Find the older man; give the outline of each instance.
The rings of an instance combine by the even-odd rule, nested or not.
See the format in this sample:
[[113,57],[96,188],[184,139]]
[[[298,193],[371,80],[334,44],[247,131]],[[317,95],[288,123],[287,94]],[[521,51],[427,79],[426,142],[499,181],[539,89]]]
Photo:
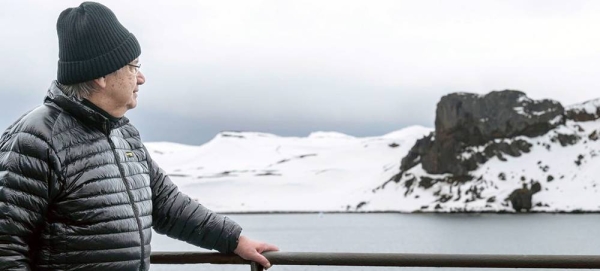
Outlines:
[[58,78],[52,84],[42,105],[25,114],[6,130],[0,140],[0,270],[149,270],[151,226],[155,231],[192,244],[226,253],[234,253],[268,267],[270,262],[259,253],[278,249],[274,246],[254,241],[240,235],[241,227],[226,217],[214,213],[179,191],[162,169],[153,161],[140,139],[138,131],[123,114],[136,106],[139,88],[147,80],[139,69],[140,46],[134,35],[121,25],[112,11],[98,3],[86,2],[77,7],[64,10],[58,18],[57,29],[59,44]]

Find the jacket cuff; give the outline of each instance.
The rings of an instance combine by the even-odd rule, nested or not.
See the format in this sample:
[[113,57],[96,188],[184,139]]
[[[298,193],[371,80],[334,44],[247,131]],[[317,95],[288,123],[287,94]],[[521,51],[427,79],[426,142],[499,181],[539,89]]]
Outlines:
[[227,251],[224,253],[233,253],[236,248],[237,248],[240,235],[241,235],[242,227],[236,224],[234,227],[234,228],[228,237],[229,237]]

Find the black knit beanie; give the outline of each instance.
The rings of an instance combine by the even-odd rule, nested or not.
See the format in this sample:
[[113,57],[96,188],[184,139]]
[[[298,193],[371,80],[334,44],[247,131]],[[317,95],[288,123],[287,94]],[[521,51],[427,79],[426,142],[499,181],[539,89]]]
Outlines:
[[84,2],[78,7],[65,9],[60,15],[57,22],[57,31],[59,43],[59,55],[57,79],[59,83],[66,85],[84,82],[104,76],[118,70],[138,57],[141,53],[141,48],[135,36],[122,26],[112,11],[102,4],[91,2]]

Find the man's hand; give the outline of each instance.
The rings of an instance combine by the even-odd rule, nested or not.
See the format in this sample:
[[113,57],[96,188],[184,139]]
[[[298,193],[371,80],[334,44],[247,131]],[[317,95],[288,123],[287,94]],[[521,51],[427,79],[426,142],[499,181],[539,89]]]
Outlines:
[[259,263],[266,269],[270,268],[271,264],[261,253],[268,251],[278,251],[279,249],[274,245],[269,244],[255,241],[241,235],[238,240],[238,245],[234,252],[242,258],[248,260]]

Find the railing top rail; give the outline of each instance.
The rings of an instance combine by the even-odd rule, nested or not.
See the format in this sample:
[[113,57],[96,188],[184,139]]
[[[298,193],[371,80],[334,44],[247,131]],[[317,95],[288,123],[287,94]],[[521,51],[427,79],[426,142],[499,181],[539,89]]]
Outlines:
[[[346,266],[385,266],[408,267],[469,267],[492,268],[555,268],[578,269],[600,269],[600,256],[592,255],[503,255],[481,254],[416,254],[394,253],[328,253],[306,252],[267,252],[263,254],[273,265],[323,265]],[[251,263],[235,255],[228,255],[216,253],[196,252],[154,252],[151,256],[151,262],[155,264],[198,264],[202,263],[219,264],[249,264]]]

